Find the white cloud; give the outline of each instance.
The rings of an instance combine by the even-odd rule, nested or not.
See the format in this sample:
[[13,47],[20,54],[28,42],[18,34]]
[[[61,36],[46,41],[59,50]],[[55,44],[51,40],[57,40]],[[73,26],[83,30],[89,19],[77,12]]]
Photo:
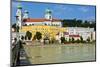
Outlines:
[[85,7],[80,7],[79,10],[86,13],[87,11],[88,13],[89,9]]

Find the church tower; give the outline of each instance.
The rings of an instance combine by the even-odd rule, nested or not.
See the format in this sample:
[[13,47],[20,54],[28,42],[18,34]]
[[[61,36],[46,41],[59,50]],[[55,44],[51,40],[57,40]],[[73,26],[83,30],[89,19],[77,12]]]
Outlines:
[[20,29],[22,25],[22,8],[20,4],[17,6],[16,18],[17,24],[19,27]]
[[29,18],[28,14],[30,13],[26,10],[24,12],[23,19],[25,19]]
[[53,20],[52,19],[52,11],[50,9],[46,9],[45,14],[45,19]]

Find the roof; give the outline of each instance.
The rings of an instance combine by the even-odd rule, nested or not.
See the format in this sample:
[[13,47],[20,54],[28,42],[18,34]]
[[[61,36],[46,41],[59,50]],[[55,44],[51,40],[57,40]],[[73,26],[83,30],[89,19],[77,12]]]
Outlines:
[[22,9],[22,6],[20,4],[16,7],[19,9]]
[[69,32],[64,32],[63,31],[64,35],[69,35]]
[[53,21],[57,22],[61,22],[61,20],[59,19],[53,19],[51,20],[43,18],[27,18],[29,19],[24,19],[23,22],[41,22],[50,21],[55,22]]
[[69,35],[69,37],[81,37],[78,35]]

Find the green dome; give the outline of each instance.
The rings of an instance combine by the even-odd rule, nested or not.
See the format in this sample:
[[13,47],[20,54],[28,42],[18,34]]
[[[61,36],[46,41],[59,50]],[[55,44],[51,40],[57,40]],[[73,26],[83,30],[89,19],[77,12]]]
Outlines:
[[46,13],[51,13],[53,12],[49,9],[46,9]]
[[28,13],[30,13],[26,10],[23,12]]
[[16,7],[19,9],[22,9],[22,6],[20,4]]

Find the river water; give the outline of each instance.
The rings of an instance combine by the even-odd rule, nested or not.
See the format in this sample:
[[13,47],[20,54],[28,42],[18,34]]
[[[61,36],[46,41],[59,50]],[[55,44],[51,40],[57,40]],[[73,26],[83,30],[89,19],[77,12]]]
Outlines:
[[26,53],[28,57],[28,61],[29,60],[31,64],[38,64],[53,63],[58,63],[67,62],[71,62],[86,61],[95,61],[95,44],[69,44],[67,45],[44,45],[40,46],[28,45],[24,45],[24,48]]

